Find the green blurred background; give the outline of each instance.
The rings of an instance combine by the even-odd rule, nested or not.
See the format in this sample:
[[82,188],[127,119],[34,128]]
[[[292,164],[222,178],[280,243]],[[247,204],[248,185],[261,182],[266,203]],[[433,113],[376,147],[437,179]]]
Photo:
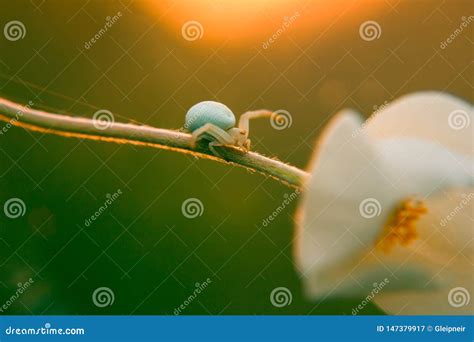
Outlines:
[[[219,100],[238,113],[257,108],[284,109],[292,113],[292,126],[282,131],[273,129],[265,119],[251,124],[252,149],[304,168],[312,153],[314,144],[324,125],[338,111],[349,106],[368,116],[376,108],[406,93],[436,88],[473,101],[473,25],[469,27],[444,49],[439,46],[472,12],[472,1],[398,1],[394,0],[366,1],[206,1],[58,1],[20,0],[0,3],[0,27],[12,20],[19,20],[26,26],[26,37],[14,42],[0,37],[0,96],[22,103],[33,101],[34,107],[72,115],[91,117],[99,109],[111,110],[117,121],[143,123],[161,128],[181,128],[186,109],[201,100]],[[275,181],[237,168],[168,151],[134,146],[66,138],[12,128],[0,138],[0,204],[15,196],[26,202],[26,215],[15,220],[0,214],[0,306],[31,276],[35,283],[3,313],[12,314],[172,314],[193,292],[196,284],[210,278],[213,282],[181,313],[185,314],[349,314],[362,298],[309,301],[303,295],[301,281],[291,259],[296,201],[265,228],[262,223],[292,190]],[[182,202],[189,198],[199,198],[205,207],[201,216],[190,220],[181,213]],[[114,304],[100,309],[91,300],[95,289],[104,286],[114,290]],[[288,287],[293,297],[291,304],[280,309],[271,304],[270,293],[276,287]],[[183,38],[181,26],[189,20],[197,20],[203,27],[203,37],[192,42]],[[370,19],[381,25],[380,38],[365,42],[359,34],[359,26]],[[84,222],[119,188],[123,194],[88,228]],[[88,50],[84,45],[104,26],[107,17],[121,11],[122,17]],[[300,15],[266,50],[261,46],[297,11]],[[383,313],[370,303],[360,314]]]

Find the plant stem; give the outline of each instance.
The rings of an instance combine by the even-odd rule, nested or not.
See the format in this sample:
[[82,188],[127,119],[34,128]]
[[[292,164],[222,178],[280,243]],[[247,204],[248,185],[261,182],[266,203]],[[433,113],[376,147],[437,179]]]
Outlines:
[[64,136],[131,144],[152,146],[158,148],[171,150],[234,165],[240,166],[252,171],[257,171],[280,181],[292,187],[301,187],[308,175],[305,171],[271,158],[266,157],[254,152],[245,152],[233,146],[214,147],[223,158],[216,157],[208,148],[207,144],[200,143],[193,149],[190,144],[191,135],[182,132],[141,125],[112,122],[105,123],[93,119],[49,113],[44,111],[37,110],[0,98],[0,120],[5,121],[13,125],[49,134],[54,134]]

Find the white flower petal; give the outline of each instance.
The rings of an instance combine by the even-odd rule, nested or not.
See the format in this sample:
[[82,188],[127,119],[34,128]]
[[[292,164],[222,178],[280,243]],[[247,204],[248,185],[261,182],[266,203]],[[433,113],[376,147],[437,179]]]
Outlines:
[[454,187],[474,185],[474,164],[472,159],[464,155],[449,150],[442,145],[414,138],[393,138],[374,142],[377,149],[383,159],[383,163],[387,170],[385,174],[391,178],[391,185],[396,188],[398,193],[405,194],[405,196],[414,195],[421,197],[442,189]]
[[377,139],[383,139],[397,137],[412,137],[434,142],[444,145],[453,151],[470,156],[473,154],[474,110],[473,106],[463,100],[442,92],[429,91],[406,95],[392,102],[374,113],[367,121],[364,128],[368,135]]
[[[305,285],[309,295],[313,297],[325,296],[334,289],[334,285],[342,280],[348,274],[340,274],[341,265],[353,261],[362,256],[378,235],[390,208],[398,201],[398,193],[386,190],[391,188],[390,182],[386,175],[389,171],[379,161],[378,152],[365,135],[358,135],[353,138],[353,133],[359,129],[362,122],[358,115],[347,110],[335,117],[326,130],[315,154],[315,158],[311,163],[311,172],[302,201],[299,216],[299,226],[296,232],[296,240],[295,259],[306,280]],[[356,292],[360,289],[351,285],[345,286],[341,285],[338,289],[351,288]],[[364,203],[363,208],[358,207]]]

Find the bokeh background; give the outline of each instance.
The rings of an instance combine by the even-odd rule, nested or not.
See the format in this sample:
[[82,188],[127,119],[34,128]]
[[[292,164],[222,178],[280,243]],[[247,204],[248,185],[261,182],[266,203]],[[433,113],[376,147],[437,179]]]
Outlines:
[[[27,30],[24,38],[13,42],[0,35],[0,96],[22,103],[33,102],[33,107],[90,118],[100,108],[113,112],[116,121],[135,122],[166,128],[181,128],[186,110],[201,100],[216,100],[226,104],[236,113],[258,108],[283,109],[291,113],[292,125],[284,130],[274,130],[266,119],[251,123],[253,149],[305,169],[314,145],[325,124],[338,111],[349,106],[368,116],[377,108],[406,93],[436,89],[473,101],[473,23],[444,48],[440,46],[472,13],[472,1],[404,0],[339,1],[319,0],[213,1],[201,0],[179,1],[98,1],[20,0],[0,3],[0,27],[13,20],[21,21]],[[362,298],[309,301],[303,295],[300,277],[291,260],[296,200],[267,227],[262,224],[292,190],[271,179],[237,168],[172,152],[148,148],[60,137],[13,128],[0,137],[0,203],[19,197],[26,205],[26,214],[14,220],[0,214],[0,304],[5,303],[21,284],[32,278],[34,283],[4,314],[172,314],[208,277],[212,282],[181,314],[349,314]],[[202,215],[191,220],[182,215],[181,206],[187,198],[199,198],[204,208]],[[99,287],[109,287],[116,297],[112,305],[102,308],[93,305],[92,294]],[[287,287],[292,293],[292,304],[279,308],[271,304],[270,292],[277,287]],[[89,227],[84,221],[102,206],[107,196],[120,190],[123,194]],[[380,27],[378,39],[364,40],[358,29],[366,21],[375,21]],[[203,27],[196,40],[185,39],[182,29],[187,21],[196,21]],[[89,49],[84,46],[118,11],[122,15]],[[359,314],[383,314],[375,305],[368,304]],[[291,21],[272,43],[263,46],[286,22]]]

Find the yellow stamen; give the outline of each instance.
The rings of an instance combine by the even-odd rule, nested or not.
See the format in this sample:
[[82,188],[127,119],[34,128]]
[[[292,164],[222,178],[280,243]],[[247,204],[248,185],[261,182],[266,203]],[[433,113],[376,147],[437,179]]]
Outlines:
[[419,217],[427,212],[427,209],[422,201],[411,198],[403,200],[390,217],[384,227],[382,235],[376,242],[376,248],[388,254],[394,246],[398,243],[405,247],[418,238],[418,236],[416,229],[416,223],[419,219]]

